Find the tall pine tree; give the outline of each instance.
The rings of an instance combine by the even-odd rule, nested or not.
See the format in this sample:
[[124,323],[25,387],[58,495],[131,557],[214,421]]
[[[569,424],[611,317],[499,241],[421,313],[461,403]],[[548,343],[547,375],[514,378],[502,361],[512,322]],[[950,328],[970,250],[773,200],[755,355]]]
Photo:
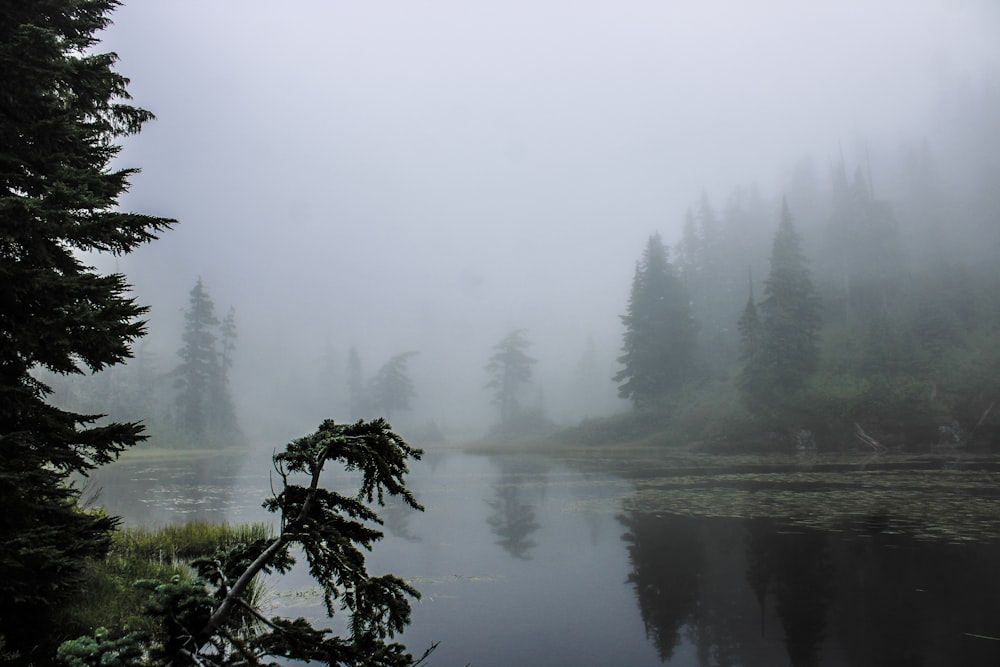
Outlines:
[[417,354],[416,350],[396,354],[383,365],[372,379],[370,395],[373,408],[384,413],[387,419],[391,418],[393,413],[402,410],[408,410],[416,393],[414,384],[408,373],[408,364],[411,357]]
[[206,404],[220,372],[220,363],[217,348],[216,328],[219,322],[215,314],[214,305],[200,277],[189,294],[189,303],[185,315],[185,326],[182,338],[183,344],[178,353],[182,361],[175,370],[175,387],[177,391],[177,417],[179,425],[186,434],[196,438],[204,436],[207,426]]
[[754,297],[752,280],[751,276],[747,302],[737,324],[738,331],[740,338],[740,358],[741,366],[737,379],[737,384],[744,402],[750,410],[755,410],[762,395],[765,381],[764,374],[763,357],[761,350],[762,325]]
[[183,345],[178,352],[181,361],[174,371],[174,382],[176,393],[177,423],[184,436],[191,439],[191,444],[203,444],[206,439],[227,442],[238,435],[239,431],[228,381],[236,339],[235,310],[231,309],[225,320],[220,323],[215,313],[214,304],[202,281],[199,277],[189,294],[189,304],[185,314],[185,327],[182,336]]
[[782,400],[801,389],[809,375],[815,371],[819,358],[819,335],[822,322],[821,303],[813,286],[807,260],[801,246],[801,241],[786,202],[783,202],[780,224],[774,238],[770,264],[770,272],[765,284],[765,294],[760,306],[761,340],[760,353],[766,391],[776,400]]
[[521,391],[531,380],[536,359],[529,356],[526,351],[530,344],[523,328],[510,332],[494,346],[494,352],[491,356],[485,369],[492,376],[486,387],[493,390],[493,403],[499,408],[499,426],[510,427],[523,417],[523,410],[520,400]]
[[99,416],[64,411],[49,404],[50,389],[32,374],[39,369],[75,375],[121,363],[131,355],[131,344],[145,332],[144,307],[128,296],[126,278],[120,274],[103,275],[80,260],[86,252],[128,253],[170,226],[173,221],[119,210],[118,203],[136,169],[113,166],[121,137],[137,133],[153,114],[129,104],[128,80],[113,70],[117,56],[99,52],[97,34],[109,24],[109,13],[118,3],[111,0],[50,0],[46,2],[6,2],[0,14],[0,254],[0,500],[0,629],[6,654],[16,653],[24,663],[49,663],[45,638],[50,631],[50,613],[77,590],[80,570],[87,557],[103,553],[116,520],[77,509],[78,491],[67,482],[70,475],[94,469],[144,437],[140,423],[95,423]]
[[695,328],[686,291],[668,261],[667,250],[658,233],[649,238],[642,259],[636,267],[626,314],[620,318],[625,326],[623,353],[618,360],[624,367],[613,377],[619,384],[619,395],[632,401],[636,407],[644,407],[690,379],[695,345]]

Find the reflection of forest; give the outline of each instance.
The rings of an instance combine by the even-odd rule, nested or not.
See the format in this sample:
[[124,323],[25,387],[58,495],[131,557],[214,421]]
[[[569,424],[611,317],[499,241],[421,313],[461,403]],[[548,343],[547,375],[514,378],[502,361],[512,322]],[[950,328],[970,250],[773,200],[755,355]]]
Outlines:
[[809,667],[816,665],[882,666],[891,665],[1000,665],[1000,627],[1000,579],[994,575],[1000,559],[1000,544],[954,544],[919,542],[906,536],[881,534],[875,521],[866,529],[827,533],[784,529],[771,520],[712,519],[631,513],[622,517],[632,570],[629,576],[648,636],[666,663],[684,642],[690,643],[702,667],[794,665]]
[[488,524],[497,538],[496,543],[513,557],[520,559],[530,559],[530,551],[537,543],[530,538],[540,527],[536,520],[535,510],[525,497],[526,490],[522,484],[522,473],[512,469],[502,469],[498,481],[493,485],[494,498],[486,501],[493,511],[487,519]]

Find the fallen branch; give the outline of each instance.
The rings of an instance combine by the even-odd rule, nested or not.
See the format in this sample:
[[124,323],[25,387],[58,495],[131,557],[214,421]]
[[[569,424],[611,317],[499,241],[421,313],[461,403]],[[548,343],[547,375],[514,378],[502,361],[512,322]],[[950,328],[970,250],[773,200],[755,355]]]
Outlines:
[[855,422],[855,435],[860,441],[873,449],[878,455],[886,452],[887,448],[874,438],[865,432],[861,425]]

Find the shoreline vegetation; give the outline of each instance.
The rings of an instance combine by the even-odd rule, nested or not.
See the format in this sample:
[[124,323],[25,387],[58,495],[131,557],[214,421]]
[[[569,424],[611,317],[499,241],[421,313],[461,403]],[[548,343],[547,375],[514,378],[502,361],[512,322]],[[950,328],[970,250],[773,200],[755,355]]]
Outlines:
[[[196,559],[211,557],[221,550],[273,537],[273,529],[264,523],[252,522],[235,524],[211,522],[195,519],[182,524],[170,524],[155,529],[142,526],[120,526],[112,533],[110,546],[105,558],[89,560],[84,570],[81,593],[62,608],[59,620],[52,626],[60,628],[61,641],[85,635],[90,636],[100,632],[100,628],[112,628],[117,636],[136,632],[148,634],[154,641],[163,639],[160,619],[145,613],[151,592],[142,586],[143,581],[191,582],[197,574],[192,564]],[[250,598],[259,600],[264,588],[256,583]],[[91,510],[100,513],[104,510]]]

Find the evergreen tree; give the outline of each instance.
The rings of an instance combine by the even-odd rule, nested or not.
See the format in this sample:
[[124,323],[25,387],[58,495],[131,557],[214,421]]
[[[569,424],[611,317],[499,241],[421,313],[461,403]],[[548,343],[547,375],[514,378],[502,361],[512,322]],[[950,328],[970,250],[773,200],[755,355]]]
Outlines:
[[231,307],[220,328],[221,340],[221,349],[220,372],[223,379],[228,383],[228,373],[232,366],[232,359],[236,346],[237,332],[235,320],[235,309]]
[[491,377],[486,387],[493,390],[493,404],[499,408],[499,425],[510,426],[522,416],[522,410],[519,399],[521,390],[532,378],[533,366],[537,361],[526,353],[529,343],[524,329],[518,329],[510,332],[494,346],[494,352],[485,368]]
[[44,639],[51,631],[50,613],[75,592],[84,558],[103,554],[115,519],[78,510],[79,491],[68,484],[68,477],[109,461],[144,437],[140,423],[95,423],[99,415],[73,413],[49,403],[50,388],[36,378],[37,371],[76,375],[119,364],[131,355],[131,344],[145,333],[144,307],[128,296],[126,278],[120,274],[101,275],[80,260],[88,252],[126,253],[153,239],[174,221],[118,210],[118,202],[136,169],[114,167],[121,137],[137,133],[153,114],[129,104],[128,80],[113,70],[116,54],[99,52],[97,34],[108,25],[115,0],[51,0],[44,2],[6,2],[0,14],[0,232],[0,503],[0,631],[6,655],[17,654],[24,663],[43,664],[50,661]]
[[684,224],[682,228],[682,234],[680,242],[676,246],[676,259],[678,271],[681,279],[689,287],[696,284],[700,281],[702,250],[702,240],[698,227],[698,223],[692,210],[688,209],[685,214]]
[[748,298],[744,309],[737,323],[737,327],[740,338],[740,357],[741,367],[737,380],[737,384],[746,405],[752,410],[757,406],[756,400],[760,395],[763,385],[763,370],[761,347],[762,326],[754,299],[752,282],[751,278]]
[[772,250],[769,276],[765,284],[765,297],[760,306],[761,341],[760,351],[767,392],[777,399],[790,395],[800,389],[809,375],[817,368],[819,354],[818,345],[821,322],[821,304],[813,286],[807,262],[787,204],[783,202],[780,224],[775,236]]
[[182,361],[174,373],[179,426],[190,436],[203,437],[208,429],[207,406],[221,374],[221,366],[217,348],[216,328],[219,322],[215,314],[213,302],[200,277],[189,294],[189,304],[185,314],[185,327],[182,337],[183,344],[178,353]]
[[691,360],[695,346],[695,328],[686,291],[668,261],[667,251],[658,233],[650,237],[642,259],[636,267],[626,314],[621,317],[625,327],[623,353],[618,360],[624,367],[613,377],[619,384],[619,396],[632,400],[635,407],[642,407],[680,385],[690,377],[692,368]]
[[886,308],[901,291],[900,278],[904,273],[902,245],[892,209],[887,202],[876,199],[872,187],[870,174],[866,176],[859,168],[849,180],[842,163],[833,173],[833,213],[828,225],[827,249],[824,254],[831,280],[836,287],[835,294],[842,307],[838,310],[848,321],[865,319]]
[[718,289],[722,272],[720,264],[722,257],[723,236],[718,219],[706,193],[702,193],[699,203],[698,212],[698,228],[701,241],[701,257],[699,262],[705,289],[710,294]]
[[387,418],[391,418],[393,412],[399,410],[406,410],[410,408],[412,400],[416,395],[413,380],[409,377],[407,367],[410,358],[418,353],[414,351],[408,351],[394,356],[382,366],[372,380],[370,394],[372,405],[375,409],[384,413]]
[[230,308],[227,318],[220,323],[215,314],[214,304],[200,277],[189,294],[189,304],[185,314],[185,328],[182,336],[183,346],[177,351],[181,361],[173,372],[177,412],[175,421],[185,437],[192,439],[192,444],[204,443],[207,439],[228,442],[240,435],[234,404],[229,387],[229,377],[237,335],[234,309]]
[[735,339],[731,326],[732,319],[740,307],[740,301],[734,297],[736,282],[727,265],[727,239],[720,222],[707,197],[703,192],[698,208],[698,234],[700,238],[700,254],[698,260],[697,280],[684,283],[692,305],[692,313],[699,323],[699,334],[703,343],[701,364],[719,373],[732,362]]
[[[314,433],[294,440],[272,459],[281,487],[265,501],[264,508],[278,515],[276,536],[238,543],[192,563],[198,576],[192,580],[176,578],[168,582],[145,579],[138,584],[151,593],[146,611],[162,628],[156,640],[137,631],[111,642],[99,629],[96,638],[84,637],[62,643],[58,654],[66,665],[151,665],[235,667],[249,665],[277,664],[271,660],[379,667],[402,667],[420,664],[434,646],[416,661],[395,638],[411,620],[410,598],[420,599],[417,589],[393,574],[372,575],[367,571],[366,554],[382,538],[380,509],[390,497],[411,510],[424,510],[405,483],[409,460],[419,460],[423,452],[410,446],[381,419],[344,425],[326,419]],[[312,620],[268,617],[252,603],[251,584],[260,573],[287,573],[303,555],[321,594],[326,615],[340,620],[341,632],[315,627]],[[337,491],[320,481],[331,465],[355,473],[356,488]]]

